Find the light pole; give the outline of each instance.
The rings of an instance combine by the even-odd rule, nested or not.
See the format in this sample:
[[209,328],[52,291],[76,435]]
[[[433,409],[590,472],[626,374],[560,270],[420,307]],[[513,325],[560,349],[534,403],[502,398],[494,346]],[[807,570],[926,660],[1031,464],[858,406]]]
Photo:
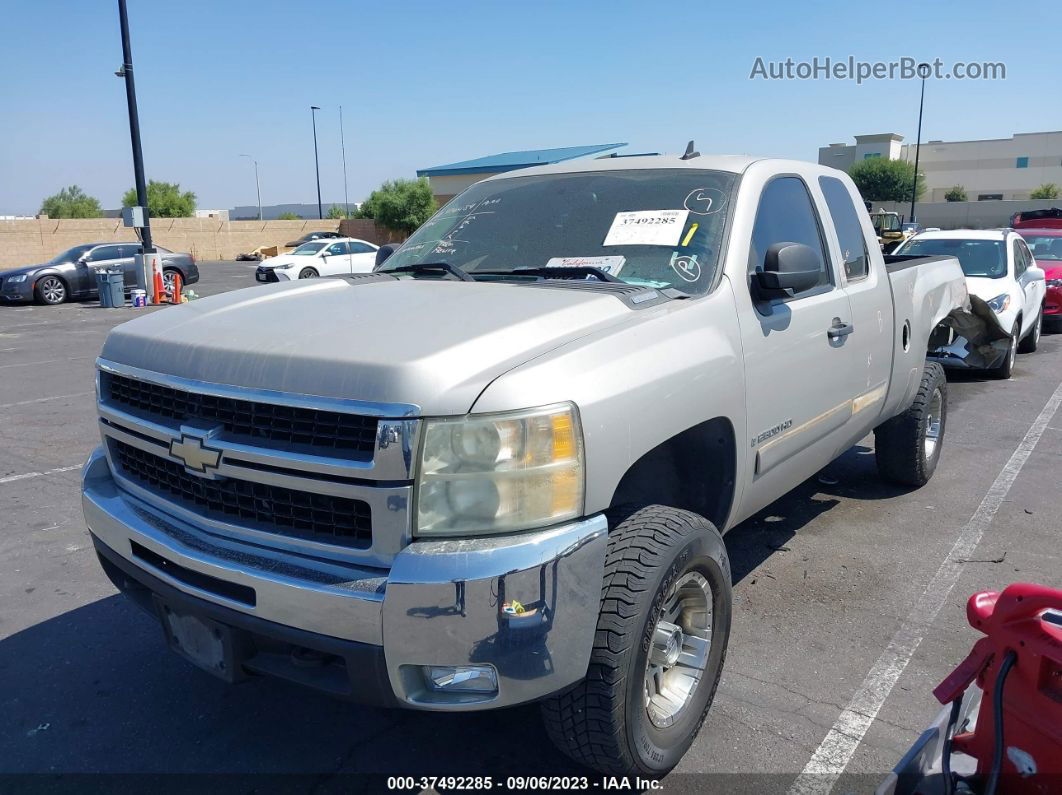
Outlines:
[[125,82],[133,160],[135,185],[138,205],[143,208],[143,230],[142,234],[143,252],[147,254],[154,253],[150,229],[148,199],[142,152],[132,59],[126,0],[118,0],[118,4],[123,53],[123,63],[121,68],[116,74],[124,78]]
[[239,156],[251,159],[254,165],[258,206],[258,220],[261,221],[263,220],[262,208],[257,160],[248,154],[242,154]]
[[909,222],[915,222],[915,209],[917,194],[918,169],[919,163],[921,130],[924,100],[924,90],[925,80],[931,72],[931,66],[927,63],[920,63],[917,67],[917,73],[921,79],[921,87],[916,146],[916,151],[914,167],[914,175],[912,185],[912,192],[910,214]]
[[341,142],[342,160],[344,184],[344,199],[345,213],[346,217],[350,218],[349,208],[349,204],[347,186],[347,169],[345,155],[345,138],[343,128],[343,116],[342,107],[340,104],[339,109],[340,120]]
[[311,112],[313,127],[314,148],[315,156],[315,164],[317,188],[317,192],[319,211],[319,219],[323,219],[323,208],[321,198],[319,166],[318,149],[316,131],[315,112],[321,108],[318,106],[311,106]]

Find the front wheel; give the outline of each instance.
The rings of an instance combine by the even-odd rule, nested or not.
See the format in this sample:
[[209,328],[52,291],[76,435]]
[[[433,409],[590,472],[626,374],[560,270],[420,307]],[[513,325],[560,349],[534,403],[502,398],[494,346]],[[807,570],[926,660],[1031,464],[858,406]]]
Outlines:
[[947,416],[947,383],[943,369],[938,363],[926,363],[920,386],[913,401],[905,412],[884,422],[875,429],[875,455],[880,475],[885,479],[899,484],[919,487],[925,485],[931,478],[939,460],[943,443]]
[[300,279],[308,279],[317,278],[319,275],[315,269],[311,267],[306,267],[301,270],[298,277]]
[[654,504],[613,518],[606,556],[601,606],[587,676],[583,681],[541,704],[546,730],[555,744],[573,759],[604,773],[661,777],[669,772],[692,745],[714,697],[722,669],[730,628],[732,601],[730,565],[721,536],[711,523],[694,513]]
[[1006,380],[1010,378],[1016,361],[1016,356],[1018,348],[1018,340],[1020,333],[1020,322],[1015,324],[1009,342],[1008,350],[1005,358],[1001,364],[989,372],[993,377],[999,380]]
[[65,283],[59,276],[49,275],[38,281],[35,287],[35,292],[38,302],[48,305],[56,305],[61,304],[67,300],[68,296],[67,288]]

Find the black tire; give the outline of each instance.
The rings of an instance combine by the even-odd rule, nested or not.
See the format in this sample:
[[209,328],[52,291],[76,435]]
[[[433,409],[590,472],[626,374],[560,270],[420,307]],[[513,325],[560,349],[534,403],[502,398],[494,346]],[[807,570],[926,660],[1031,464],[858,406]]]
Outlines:
[[1036,352],[1042,331],[1044,317],[1042,306],[1039,311],[1034,325],[1027,335],[1021,342],[1018,347],[1017,352],[1023,354]]
[[319,274],[317,270],[311,267],[306,267],[301,270],[298,276],[299,279],[305,279],[318,278]]
[[1010,378],[1012,374],[1018,348],[1018,336],[1020,332],[1020,319],[1012,330],[1010,343],[1010,347],[1006,356],[1001,364],[988,372],[994,377],[999,380],[1006,380]]
[[879,474],[885,479],[899,484],[918,487],[925,485],[932,477],[940,457],[945,434],[947,414],[947,384],[943,368],[938,363],[926,363],[919,389],[908,410],[875,428],[875,451]]
[[[571,758],[602,773],[659,777],[668,773],[689,749],[704,720],[718,685],[729,637],[732,603],[730,564],[720,533],[709,521],[693,513],[656,504],[611,515],[601,606],[587,676],[583,681],[542,703],[543,719],[551,740]],[[655,629],[674,588],[690,576],[702,578],[710,588],[712,607],[710,640],[702,673],[670,726],[659,727],[648,717],[646,672]]]
[[35,299],[38,303],[48,305],[58,305],[64,303],[69,297],[69,290],[67,284],[61,277],[54,275],[47,275],[38,280],[34,288]]

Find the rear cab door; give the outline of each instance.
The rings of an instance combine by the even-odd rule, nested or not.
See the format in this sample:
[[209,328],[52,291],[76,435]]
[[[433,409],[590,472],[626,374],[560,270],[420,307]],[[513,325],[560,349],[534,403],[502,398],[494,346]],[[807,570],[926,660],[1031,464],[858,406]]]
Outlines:
[[[748,515],[794,487],[833,459],[848,441],[853,396],[851,371],[855,361],[849,334],[831,335],[830,330],[852,324],[852,307],[830,252],[836,243],[828,244],[820,207],[807,183],[815,178],[793,173],[760,175],[756,172],[769,167],[753,165],[743,177],[742,191],[754,192],[762,180],[751,229],[743,234],[736,222],[730,245],[734,252],[748,251],[746,279],[733,285],[738,307],[746,381],[746,425],[750,455],[742,514]],[[762,269],[767,248],[780,241],[806,244],[817,256],[821,272],[817,286],[787,298],[758,299],[754,273]],[[743,197],[742,206],[751,200]]]

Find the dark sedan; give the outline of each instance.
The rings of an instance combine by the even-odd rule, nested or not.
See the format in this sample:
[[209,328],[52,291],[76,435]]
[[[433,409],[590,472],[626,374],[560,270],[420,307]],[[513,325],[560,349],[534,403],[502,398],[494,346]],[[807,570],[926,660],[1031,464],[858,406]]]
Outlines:
[[288,242],[284,246],[294,248],[311,241],[322,239],[337,239],[343,237],[342,233],[330,231],[313,231],[307,233],[295,240]]
[[[73,299],[91,297],[98,294],[95,269],[116,267],[123,270],[126,290],[136,287],[137,279],[134,256],[143,252],[140,243],[102,243],[82,244],[66,250],[44,264],[27,266],[0,272],[0,301],[33,301],[52,305]],[[192,284],[198,281],[199,273],[193,256],[156,246],[160,258],[167,289],[172,289],[175,275],[180,275],[183,284]]]

